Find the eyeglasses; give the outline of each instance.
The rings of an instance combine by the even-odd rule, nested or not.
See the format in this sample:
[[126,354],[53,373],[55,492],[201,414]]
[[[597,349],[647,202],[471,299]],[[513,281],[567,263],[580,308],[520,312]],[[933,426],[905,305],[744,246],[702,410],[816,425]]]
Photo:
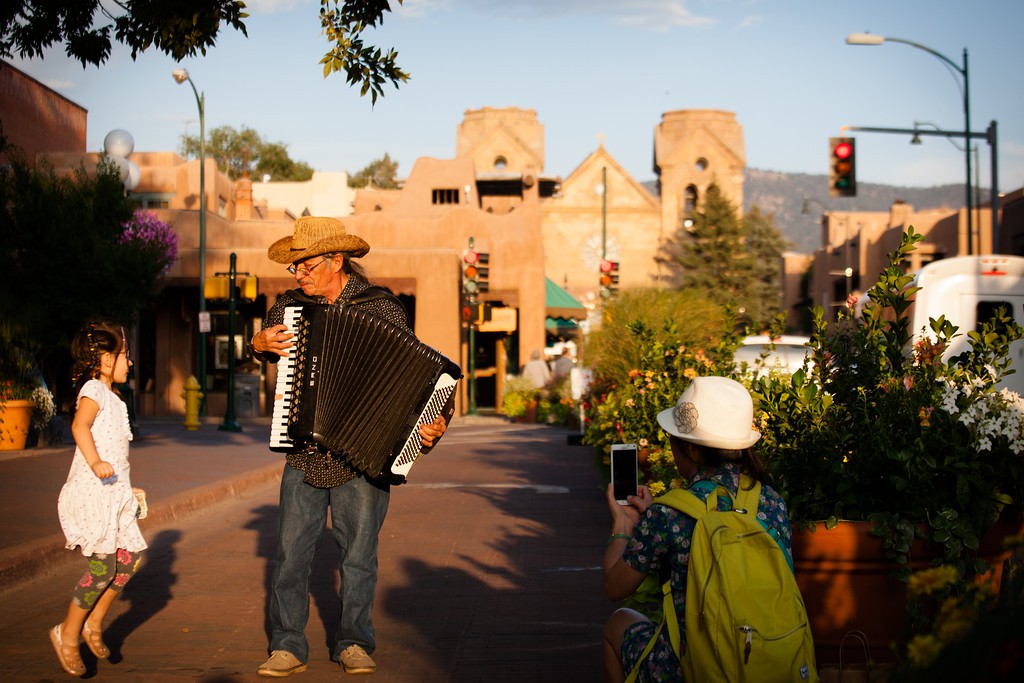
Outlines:
[[310,267],[307,262],[299,264],[294,264],[287,267],[287,271],[294,276],[296,273],[311,274],[314,269],[323,263],[328,261],[331,259],[331,255],[326,255],[321,257],[321,261]]

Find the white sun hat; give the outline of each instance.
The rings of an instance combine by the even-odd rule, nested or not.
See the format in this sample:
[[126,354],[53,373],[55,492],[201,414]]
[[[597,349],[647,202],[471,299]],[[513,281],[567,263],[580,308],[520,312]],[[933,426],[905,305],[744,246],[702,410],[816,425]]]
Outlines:
[[695,378],[679,398],[675,406],[658,413],[658,424],[669,434],[700,445],[727,450],[739,450],[747,448],[757,442],[761,434],[753,429],[753,404],[749,393],[743,385],[727,377],[708,376]]

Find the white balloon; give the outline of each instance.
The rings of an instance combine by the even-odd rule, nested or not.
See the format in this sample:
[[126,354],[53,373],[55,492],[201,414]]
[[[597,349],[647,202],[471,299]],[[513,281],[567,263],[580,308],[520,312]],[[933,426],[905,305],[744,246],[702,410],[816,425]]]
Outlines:
[[108,160],[117,167],[119,177],[122,182],[126,182],[129,176],[129,161],[124,157],[116,155],[108,155]]
[[141,171],[138,165],[132,160],[127,160],[128,168],[128,176],[124,182],[126,189],[133,190],[137,187],[141,179]]
[[106,154],[113,156],[119,156],[127,158],[134,151],[134,140],[130,133],[122,129],[116,129],[111,131],[105,136],[103,149]]

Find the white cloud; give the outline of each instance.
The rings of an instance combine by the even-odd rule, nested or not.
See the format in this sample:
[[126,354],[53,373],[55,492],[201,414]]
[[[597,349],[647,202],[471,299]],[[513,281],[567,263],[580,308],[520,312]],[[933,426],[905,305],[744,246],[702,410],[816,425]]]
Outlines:
[[256,13],[263,14],[283,13],[288,12],[297,7],[304,5],[309,5],[312,12],[314,6],[319,7],[319,2],[316,0],[245,0],[246,8],[246,12],[251,15]]
[[617,23],[660,31],[675,27],[695,27],[713,25],[718,21],[710,17],[696,15],[689,11],[685,0],[631,0],[626,2],[598,3],[607,5],[615,16]]
[[743,29],[751,28],[759,25],[763,23],[765,19],[763,16],[755,15],[750,15],[743,18],[740,23],[738,28],[742,30]]
[[576,16],[605,17],[614,23],[655,30],[664,30],[674,27],[691,27],[711,25],[717,23],[717,19],[707,16],[698,16],[688,9],[689,0],[517,0],[513,3],[506,0],[406,0],[400,9],[396,3],[393,10],[407,16],[419,16],[446,11],[470,10],[496,17],[513,17],[535,19],[554,17]]

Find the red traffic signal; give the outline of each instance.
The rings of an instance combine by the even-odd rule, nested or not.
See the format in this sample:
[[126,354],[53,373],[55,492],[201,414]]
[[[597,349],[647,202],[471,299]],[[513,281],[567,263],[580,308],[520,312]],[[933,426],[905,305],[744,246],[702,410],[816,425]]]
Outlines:
[[606,297],[610,296],[618,288],[619,276],[619,263],[606,258],[601,261],[599,266],[601,274],[599,279],[601,296]]
[[851,197],[856,195],[855,151],[854,138],[840,137],[830,138],[829,187],[829,194],[833,197]]

